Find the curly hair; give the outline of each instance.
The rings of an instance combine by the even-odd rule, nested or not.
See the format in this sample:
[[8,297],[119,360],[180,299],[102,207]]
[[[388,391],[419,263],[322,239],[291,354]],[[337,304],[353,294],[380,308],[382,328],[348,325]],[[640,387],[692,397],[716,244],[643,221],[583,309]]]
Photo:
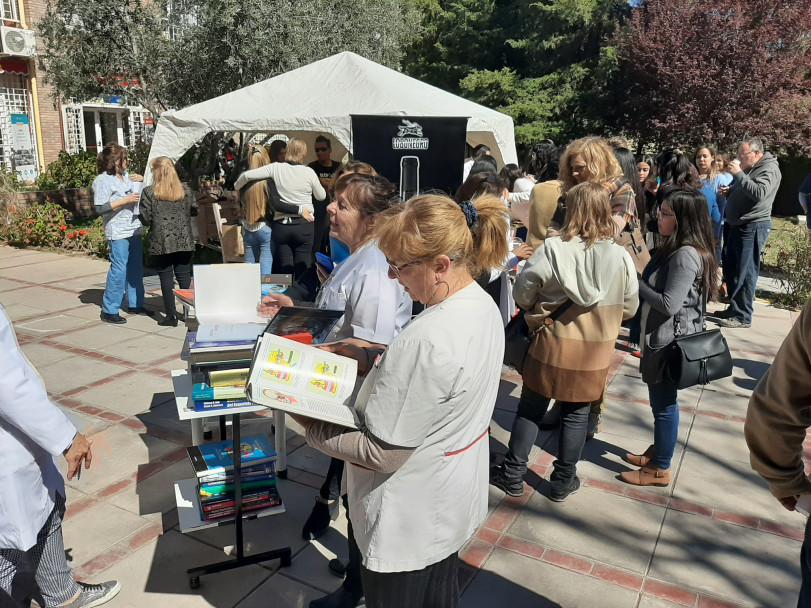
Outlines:
[[562,183],[562,194],[565,198],[566,193],[577,183],[572,173],[571,162],[574,157],[581,156],[587,167],[590,174],[588,181],[603,184],[624,176],[622,170],[606,140],[600,137],[592,136],[576,140],[567,146],[560,160],[560,173],[559,178]]

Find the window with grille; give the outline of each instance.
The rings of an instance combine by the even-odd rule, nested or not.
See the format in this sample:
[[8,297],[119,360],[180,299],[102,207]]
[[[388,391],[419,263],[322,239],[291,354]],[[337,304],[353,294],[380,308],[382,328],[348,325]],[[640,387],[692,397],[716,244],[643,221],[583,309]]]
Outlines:
[[182,39],[184,35],[188,30],[197,25],[198,0],[167,0],[165,7],[165,14],[163,19],[164,31],[168,39],[173,41]]
[[[33,114],[27,89],[25,77],[16,74],[4,73],[0,75],[0,164],[10,169],[20,166],[34,166],[35,172],[39,172],[39,165],[36,152],[37,148],[36,134],[34,128]],[[32,150],[23,154],[18,153],[15,158],[14,129],[12,122],[12,114],[26,114],[29,118],[28,129],[30,133]]]
[[84,127],[83,108],[80,104],[71,104],[62,107],[63,121],[63,131],[66,151],[71,154],[77,153],[86,149],[86,144]]

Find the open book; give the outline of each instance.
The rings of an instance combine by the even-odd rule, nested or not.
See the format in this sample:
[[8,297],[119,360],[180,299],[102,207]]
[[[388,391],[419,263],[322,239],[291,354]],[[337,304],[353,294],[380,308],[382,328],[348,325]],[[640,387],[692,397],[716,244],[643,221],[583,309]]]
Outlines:
[[250,401],[276,409],[353,428],[359,428],[359,420],[351,404],[353,391],[357,375],[357,362],[347,358],[272,334],[266,333],[258,338],[246,388],[246,395]]

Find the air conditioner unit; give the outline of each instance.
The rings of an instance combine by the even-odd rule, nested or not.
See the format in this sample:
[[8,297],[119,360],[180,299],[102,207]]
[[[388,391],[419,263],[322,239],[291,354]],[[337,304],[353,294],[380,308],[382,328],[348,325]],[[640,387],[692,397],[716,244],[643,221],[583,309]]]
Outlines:
[[32,57],[36,56],[36,39],[34,31],[11,27],[0,26],[0,54],[7,56]]

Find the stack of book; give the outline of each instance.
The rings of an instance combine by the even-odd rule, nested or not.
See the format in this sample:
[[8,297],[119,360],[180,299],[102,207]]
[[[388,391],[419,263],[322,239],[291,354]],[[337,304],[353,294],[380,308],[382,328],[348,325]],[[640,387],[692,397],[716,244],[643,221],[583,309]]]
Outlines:
[[[233,441],[225,441],[194,446],[186,449],[196,474],[201,516],[204,521],[235,515],[235,483],[233,449]],[[243,513],[280,506],[282,502],[277,489],[275,467],[276,453],[265,435],[255,435],[243,438],[241,442],[241,469],[242,509]]]
[[262,332],[263,326],[256,324],[232,325],[200,326],[196,332],[189,332],[188,336],[190,372],[192,377],[192,401],[196,411],[247,406],[252,404],[246,399],[245,386],[251,362],[257,335]]

